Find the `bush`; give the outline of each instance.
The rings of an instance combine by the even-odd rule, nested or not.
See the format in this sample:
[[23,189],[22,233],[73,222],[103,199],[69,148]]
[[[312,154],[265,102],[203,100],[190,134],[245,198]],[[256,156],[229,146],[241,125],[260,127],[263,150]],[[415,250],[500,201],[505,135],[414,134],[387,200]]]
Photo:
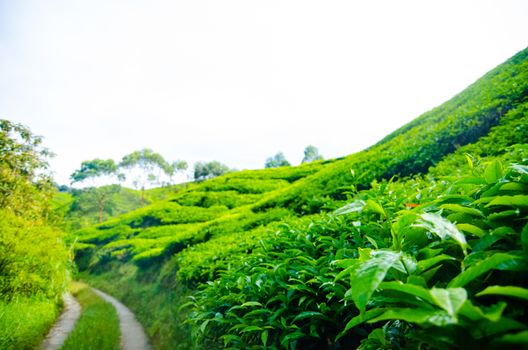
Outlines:
[[[498,349],[508,346],[527,346],[522,330],[526,329],[528,270],[528,165],[513,164],[507,168],[495,159],[482,168],[473,168],[473,174],[449,183],[417,178],[408,182],[374,183],[370,190],[359,192],[352,202],[329,216],[309,223],[284,226],[275,236],[265,238],[252,254],[224,263],[226,270],[211,282],[202,286],[195,295],[190,320],[197,346],[212,348],[276,348],[329,349],[356,347],[361,349],[388,348],[476,348],[484,346]],[[427,189],[429,195],[416,199],[416,188]]]
[[62,233],[37,221],[30,222],[23,219],[6,210],[0,210],[0,295],[2,299],[8,301],[19,296],[33,296],[38,295],[53,299],[60,297],[68,282],[66,270],[68,258],[67,252],[61,240]]

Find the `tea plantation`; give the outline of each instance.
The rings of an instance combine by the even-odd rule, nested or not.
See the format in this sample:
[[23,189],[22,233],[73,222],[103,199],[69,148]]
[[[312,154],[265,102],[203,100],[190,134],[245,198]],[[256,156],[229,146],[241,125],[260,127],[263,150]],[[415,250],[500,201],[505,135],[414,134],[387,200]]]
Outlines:
[[273,169],[235,172],[213,179],[164,189],[160,200],[68,235],[75,248],[75,259],[81,278],[121,298],[134,309],[158,349],[351,349],[467,349],[471,348],[524,349],[528,344],[528,77],[528,50],[524,50],[499,66],[447,102],[415,119],[368,149],[344,158]]
[[[0,349],[31,349],[37,347],[61,310],[61,297],[73,278],[108,292],[129,306],[144,326],[155,349],[528,349],[528,48],[504,62],[448,101],[403,126],[366,150],[341,158],[259,170],[236,171],[210,179],[139,191],[117,187],[106,190],[111,206],[105,207],[83,199],[90,191],[55,191],[47,171],[48,150],[41,146],[41,139],[20,125],[0,119]],[[114,325],[105,341],[113,348],[118,346],[117,318],[108,304],[100,309]],[[85,307],[102,304],[84,284],[73,285]],[[83,317],[83,328],[73,338],[93,333],[92,320],[105,330],[103,317]],[[78,346],[72,339],[68,346]]]

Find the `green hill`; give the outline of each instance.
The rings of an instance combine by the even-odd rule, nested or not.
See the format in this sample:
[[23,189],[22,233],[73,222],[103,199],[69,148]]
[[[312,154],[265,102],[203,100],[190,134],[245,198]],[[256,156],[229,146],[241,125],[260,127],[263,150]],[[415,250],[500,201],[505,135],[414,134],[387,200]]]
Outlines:
[[69,242],[75,242],[76,262],[83,278],[125,300],[143,321],[158,348],[309,349],[374,348],[473,348],[478,346],[522,348],[526,343],[527,256],[528,122],[528,50],[524,50],[499,66],[452,99],[392,133],[367,150],[339,159],[274,169],[235,172],[214,179],[164,190],[150,205],[111,218],[101,224],[74,231]]

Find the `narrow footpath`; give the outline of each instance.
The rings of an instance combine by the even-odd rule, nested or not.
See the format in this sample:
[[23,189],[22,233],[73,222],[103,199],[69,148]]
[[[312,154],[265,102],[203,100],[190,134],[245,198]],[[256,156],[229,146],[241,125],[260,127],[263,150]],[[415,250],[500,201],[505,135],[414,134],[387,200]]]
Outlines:
[[74,327],[81,313],[81,306],[71,294],[66,294],[64,297],[64,308],[63,312],[42,343],[41,349],[46,350],[58,350],[62,345]]
[[151,350],[152,348],[149,343],[148,338],[141,324],[136,319],[134,315],[127,307],[111,296],[97,289],[92,288],[98,295],[113,305],[117,312],[120,321],[121,341],[121,349],[126,350]]

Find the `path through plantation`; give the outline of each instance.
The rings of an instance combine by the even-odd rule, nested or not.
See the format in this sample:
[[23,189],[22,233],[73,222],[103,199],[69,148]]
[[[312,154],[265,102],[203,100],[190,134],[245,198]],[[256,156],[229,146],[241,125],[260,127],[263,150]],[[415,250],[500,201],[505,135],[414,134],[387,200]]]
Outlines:
[[[136,319],[134,315],[127,307],[111,296],[99,290],[92,288],[94,292],[106,301],[112,304],[116,310],[119,318],[121,336],[120,347],[124,350],[150,350],[152,349],[142,326]],[[73,296],[67,294],[64,298],[64,308],[63,312],[48,334],[41,346],[41,350],[59,350],[70,333],[75,327],[75,325],[81,314],[81,306]]]
[[81,313],[81,306],[73,296],[69,294],[64,296],[64,309],[61,315],[46,337],[41,347],[44,350],[56,350],[60,348],[74,327]]
[[120,321],[121,341],[121,349],[126,350],[151,350],[152,348],[149,343],[148,339],[141,324],[137,321],[134,315],[127,307],[111,296],[97,289],[92,288],[98,295],[113,305],[117,312]]

